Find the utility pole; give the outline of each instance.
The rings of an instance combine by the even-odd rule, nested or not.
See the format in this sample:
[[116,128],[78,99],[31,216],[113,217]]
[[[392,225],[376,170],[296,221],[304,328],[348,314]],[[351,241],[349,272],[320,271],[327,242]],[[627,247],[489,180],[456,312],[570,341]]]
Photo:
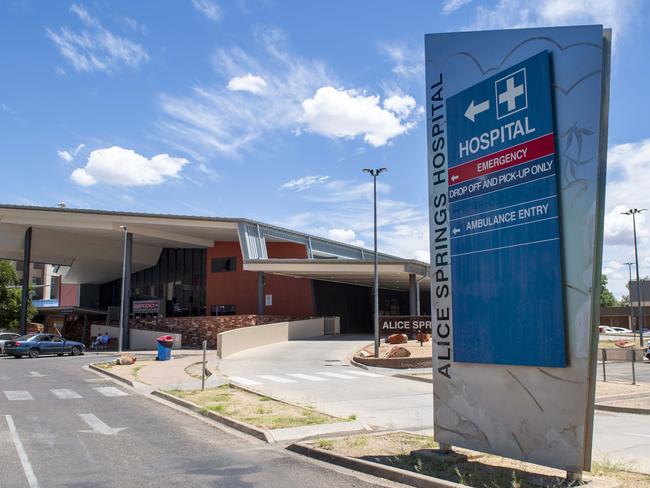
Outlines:
[[[629,293],[629,298],[630,320],[630,328],[632,328],[633,307],[632,305],[631,294],[632,281],[631,266],[636,263],[632,262],[627,262],[623,264],[628,265],[629,275],[628,287]],[[634,339],[636,339],[636,333],[633,328]]]
[[644,321],[641,300],[641,290],[639,272],[637,239],[636,232],[636,228],[635,215],[648,210],[646,209],[638,209],[634,208],[622,213],[625,215],[631,215],[633,219],[633,230],[636,271],[638,307],[638,323],[640,343],[641,347],[643,347],[643,335]]
[[362,171],[370,174],[373,178],[374,214],[374,283],[373,287],[374,311],[374,357],[378,359],[379,355],[380,340],[379,335],[379,291],[378,268],[377,239],[377,176],[387,170],[387,168],[369,169],[367,168]]

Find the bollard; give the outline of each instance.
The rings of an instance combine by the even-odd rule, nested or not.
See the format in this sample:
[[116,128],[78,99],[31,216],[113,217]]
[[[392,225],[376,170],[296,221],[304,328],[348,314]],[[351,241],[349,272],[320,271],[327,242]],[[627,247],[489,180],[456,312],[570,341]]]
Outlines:
[[635,368],[636,354],[634,349],[632,349],[630,350],[632,357],[631,361],[632,367],[632,385],[634,385],[636,384],[635,377]]
[[202,392],[205,388],[205,384],[206,364],[206,358],[207,340],[204,340],[202,344],[203,352],[202,369],[201,380],[202,378],[201,385]]
[[603,378],[603,381],[606,382],[606,364],[605,364],[607,360],[606,349],[601,349],[602,357]]

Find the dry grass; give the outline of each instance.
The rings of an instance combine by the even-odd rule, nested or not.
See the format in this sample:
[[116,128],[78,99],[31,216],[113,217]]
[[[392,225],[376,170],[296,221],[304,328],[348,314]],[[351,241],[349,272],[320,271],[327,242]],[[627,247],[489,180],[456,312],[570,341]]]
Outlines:
[[321,424],[340,422],[345,420],[326,415],[309,408],[302,408],[281,402],[227,385],[217,388],[185,391],[177,390],[171,390],[166,392],[192,402],[203,408],[260,428],[275,429]]
[[[363,459],[478,488],[546,488],[571,486],[564,482],[564,471],[553,469],[509,459],[462,449],[455,449],[451,456],[431,456],[438,446],[431,437],[402,433],[390,433],[381,435],[358,435],[334,439],[321,439],[314,441],[313,446],[348,456]],[[608,486],[626,488],[650,488],[650,476],[629,472],[630,466],[605,460],[593,464],[592,476],[596,479],[607,483],[597,486]]]

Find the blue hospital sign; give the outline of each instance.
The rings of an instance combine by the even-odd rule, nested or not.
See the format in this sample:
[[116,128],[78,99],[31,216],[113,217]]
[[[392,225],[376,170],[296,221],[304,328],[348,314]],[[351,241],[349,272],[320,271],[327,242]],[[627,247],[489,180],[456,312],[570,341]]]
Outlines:
[[450,239],[454,362],[552,367],[564,367],[566,363],[565,335],[560,242],[557,169],[549,53],[543,51],[449,97],[446,102],[448,153],[448,200]]
[[598,25],[430,34],[425,35],[426,94],[430,248],[432,363],[434,386],[434,437],[437,442],[575,472],[590,470],[598,329],[606,171],[607,125],[611,31]]

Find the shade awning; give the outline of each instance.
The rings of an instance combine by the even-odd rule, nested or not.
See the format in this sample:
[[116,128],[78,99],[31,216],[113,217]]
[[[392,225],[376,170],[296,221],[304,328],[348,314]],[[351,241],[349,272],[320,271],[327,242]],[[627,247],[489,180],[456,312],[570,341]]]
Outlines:
[[[372,261],[364,260],[339,260],[279,259],[269,259],[265,260],[249,260],[243,263],[244,270],[302,278],[342,283],[361,286],[372,287],[374,282],[374,265]],[[409,291],[409,275],[414,273],[422,289],[430,289],[429,266],[421,262],[409,260],[399,261],[379,261],[378,266],[379,288],[403,291]]]

